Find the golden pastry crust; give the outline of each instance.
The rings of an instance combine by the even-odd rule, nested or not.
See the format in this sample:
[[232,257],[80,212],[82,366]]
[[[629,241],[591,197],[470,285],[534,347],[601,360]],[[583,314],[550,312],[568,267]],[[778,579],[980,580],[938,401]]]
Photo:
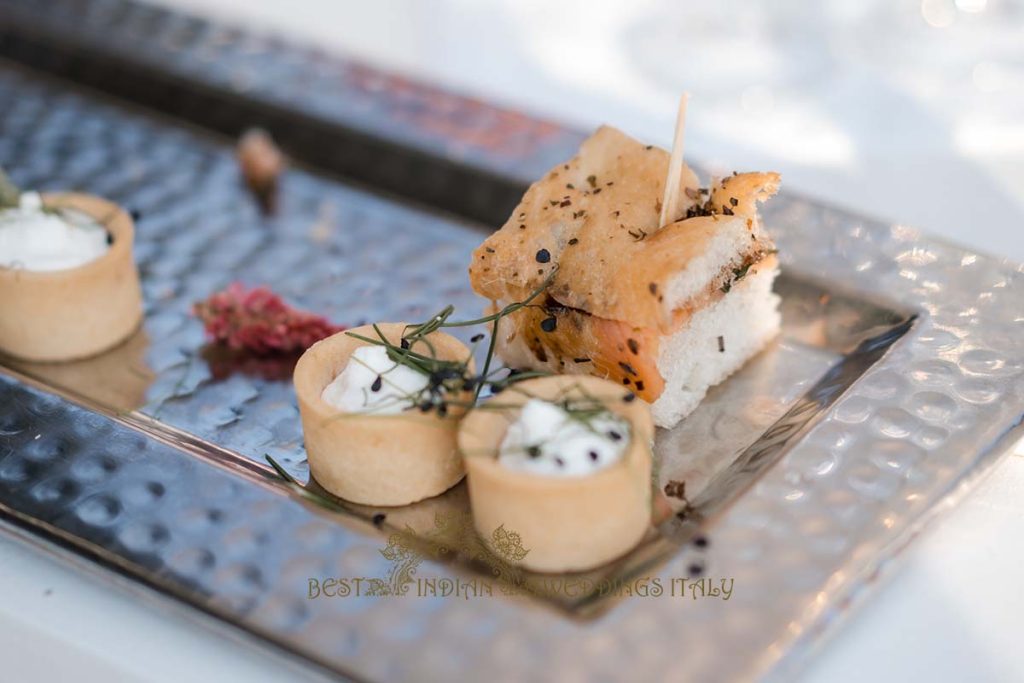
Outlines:
[[[459,431],[459,447],[465,458],[470,499],[476,530],[487,544],[498,527],[519,535],[527,554],[516,563],[533,570],[544,572],[582,571],[607,563],[634,548],[650,527],[653,424],[647,404],[639,400],[623,401],[630,392],[605,380],[587,376],[554,376],[522,381],[491,400],[509,408],[485,407],[475,409],[465,417]],[[495,457],[509,423],[515,419],[520,406],[532,397],[550,400],[584,395],[606,401],[609,409],[630,421],[632,438],[621,460],[590,475],[578,477],[550,477],[507,469]]]
[[130,215],[115,204],[99,197],[75,193],[44,194],[43,201],[48,206],[67,208],[87,214],[105,226],[114,241],[101,257],[79,267],[55,271],[32,271],[19,268],[0,268],[0,350],[25,360],[47,362],[72,360],[96,355],[121,343],[137,329],[142,319],[142,297],[137,270],[133,257],[134,226]]
[[778,192],[781,181],[780,173],[772,172],[748,172],[734,174],[723,179],[711,189],[711,204],[718,213],[731,211],[734,215],[749,218],[757,218],[757,204],[766,200]]
[[[345,367],[354,350],[367,344],[342,332],[315,343],[299,359],[293,374],[311,475],[320,485],[339,498],[366,505],[391,506],[405,505],[440,494],[460,481],[466,473],[455,444],[458,422],[464,411],[453,405],[444,419],[435,413],[424,414],[414,410],[395,415],[344,413],[324,402],[321,396],[324,389]],[[456,338],[439,331],[427,336],[440,359],[462,361],[471,355],[469,349]],[[397,344],[408,325],[404,323],[382,323],[377,326],[390,342]],[[349,331],[371,338],[378,336],[371,326],[363,326]],[[461,401],[469,401],[472,395],[468,392],[457,397]],[[417,345],[414,350],[424,353],[425,346]]]
[[[655,146],[646,146],[611,127],[603,126],[583,143],[577,156],[532,185],[503,227],[475,250],[469,270],[473,289],[492,300],[522,300],[543,283],[556,263],[560,267],[548,292],[558,303],[606,318],[656,328],[663,317],[660,304],[649,292],[649,285],[675,272],[687,253],[699,253],[713,226],[688,225],[684,231],[671,226],[658,230],[664,185],[669,162],[669,153]],[[694,202],[691,196],[698,185],[697,176],[685,166],[680,184],[692,192],[682,194],[679,219]]]
[[775,173],[747,173],[731,175],[711,189],[711,197],[700,193],[698,177],[686,166],[682,171],[680,213],[674,222],[659,228],[661,201],[670,154],[659,148],[645,145],[606,125],[582,144],[578,155],[531,186],[504,226],[475,250],[469,270],[471,282],[476,292],[495,301],[519,301],[540,287],[557,264],[558,270],[546,293],[553,302],[608,320],[667,333],[678,325],[674,303],[663,298],[672,280],[689,263],[704,254],[723,230],[749,231],[752,251],[774,248],[769,237],[761,232],[755,206],[778,190],[779,176]]

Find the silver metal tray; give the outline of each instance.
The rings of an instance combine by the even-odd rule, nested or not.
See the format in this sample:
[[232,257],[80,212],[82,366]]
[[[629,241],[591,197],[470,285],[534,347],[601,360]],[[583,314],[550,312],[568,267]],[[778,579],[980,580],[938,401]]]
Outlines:
[[[580,135],[446,94],[445,126],[410,124],[382,155],[433,169],[496,203],[449,204],[450,189],[392,182],[383,169],[349,183],[332,174],[351,170],[324,163],[295,167],[285,176],[278,214],[264,218],[239,184],[231,145],[201,113],[188,126],[43,76],[41,70],[73,76],[24,52],[24,44],[49,40],[14,27],[4,53],[34,68],[0,64],[0,161],[20,184],[47,189],[81,189],[115,199],[139,214],[137,249],[147,307],[145,327],[122,347],[92,360],[58,366],[0,360],[0,512],[10,528],[42,537],[327,669],[365,679],[599,679],[625,676],[711,680],[788,673],[871,585],[872,577],[938,509],[953,501],[1020,435],[1024,397],[1024,276],[1018,266],[785,194],[769,204],[766,220],[781,247],[782,338],[712,393],[684,424],[657,437],[660,482],[686,481],[690,505],[619,562],[583,576],[526,578],[529,592],[480,594],[487,567],[469,557],[464,486],[413,507],[384,510],[348,505],[340,512],[310,504],[281,483],[264,461],[269,454],[302,482],[308,478],[290,372],[294,359],[254,360],[208,347],[189,306],[232,281],[268,284],[297,304],[343,322],[422,319],[448,302],[469,316],[481,309],[464,276],[469,256],[524,180],[570,152]],[[218,41],[218,27],[124,2],[87,3],[130,24],[144,10],[150,28],[189,22],[193,43],[174,43],[169,67],[192,75],[185,92],[219,93],[209,74],[185,68],[204,45],[243,52],[249,59],[217,59],[247,73],[246,98],[229,115],[261,117],[268,99],[294,95],[283,73],[313,59],[297,49],[242,34],[232,42]],[[310,598],[310,579],[359,577],[407,587],[407,594]],[[352,130],[369,137],[395,133],[365,128],[409,120],[408,104],[376,103],[385,116],[326,121],[342,151]],[[453,143],[470,112],[498,132]],[[511,120],[529,142],[508,150],[493,146]],[[408,96],[436,103],[438,92],[406,82]],[[317,75],[355,68],[316,56]],[[129,73],[159,56],[141,51],[122,67]],[[279,67],[272,82],[253,75],[252,62]],[[310,113],[299,108],[276,123],[288,129]],[[402,186],[415,196],[378,194]],[[307,159],[298,139],[290,150]],[[316,103],[332,96],[318,86]]]

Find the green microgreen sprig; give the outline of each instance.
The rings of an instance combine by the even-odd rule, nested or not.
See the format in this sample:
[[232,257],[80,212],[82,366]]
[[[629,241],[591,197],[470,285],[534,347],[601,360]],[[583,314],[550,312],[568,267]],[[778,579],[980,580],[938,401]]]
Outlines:
[[[21,197],[23,193],[20,187],[13,183],[1,167],[0,169],[0,210],[9,209],[17,209],[20,205]],[[63,206],[44,203],[40,209],[42,213],[54,215],[68,220],[68,215]],[[99,219],[93,219],[96,224],[105,229],[109,227],[109,222],[120,213],[120,208],[116,207],[111,212]]]
[[305,500],[324,508],[337,512],[347,512],[346,508],[334,501],[313,491],[299,483],[287,470],[268,454],[263,454],[266,460],[284,482],[288,488]]
[[[556,265],[541,284],[524,300],[509,304],[496,313],[470,320],[450,321],[455,306],[448,305],[425,322],[406,326],[398,345],[389,340],[377,324],[372,325],[376,338],[350,331],[345,334],[363,342],[384,347],[390,360],[399,365],[403,365],[429,377],[425,389],[405,394],[401,397],[423,412],[435,411],[444,418],[450,406],[474,408],[485,386],[493,394],[497,394],[516,382],[550,374],[536,371],[523,372],[502,368],[491,370],[495,352],[498,327],[500,320],[528,306],[548,288],[558,270]],[[481,325],[491,323],[490,337],[482,369],[478,375],[469,370],[472,354],[462,360],[440,359],[428,335],[441,329]],[[452,397],[466,391],[473,391],[473,401],[462,402]],[[426,348],[425,352],[418,349],[418,345]]]
[[13,208],[18,207],[20,201],[21,191],[8,177],[1,167],[0,169],[0,209]]

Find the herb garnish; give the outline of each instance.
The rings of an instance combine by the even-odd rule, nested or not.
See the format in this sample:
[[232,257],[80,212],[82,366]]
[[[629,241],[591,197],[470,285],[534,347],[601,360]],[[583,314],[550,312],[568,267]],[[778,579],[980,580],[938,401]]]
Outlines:
[[[0,210],[19,208],[23,191],[11,181],[4,171],[0,167]],[[70,219],[65,212],[65,207],[43,203],[39,210],[43,213],[60,217],[66,220]],[[101,218],[92,216],[87,216],[95,224],[106,229],[110,221],[114,219],[121,210],[118,206],[112,211]],[[108,232],[107,237],[108,245],[113,243],[112,235]],[[132,214],[134,220],[134,210]]]
[[1,167],[0,169],[0,209],[13,208],[17,208],[19,205],[21,193],[20,189],[12,182],[9,179]]
[[[450,321],[455,306],[447,306],[424,323],[409,325],[404,331],[398,344],[389,341],[377,324],[372,325],[377,337],[366,336],[350,331],[345,334],[364,342],[384,347],[390,360],[398,365],[403,365],[427,376],[429,381],[423,389],[401,397],[424,413],[434,411],[441,417],[447,416],[450,406],[472,408],[486,386],[495,395],[515,382],[549,374],[542,372],[519,372],[510,369],[504,377],[497,376],[503,369],[491,370],[496,343],[499,320],[527,306],[548,288],[558,270],[557,263],[542,283],[525,300],[507,305],[496,313],[471,320]],[[447,360],[439,358],[428,337],[432,333],[443,328],[466,327],[491,323],[491,336],[482,370],[478,375],[470,371],[471,355],[464,360]],[[464,391],[474,391],[472,401],[462,401],[452,397]],[[471,338],[474,344],[482,340],[484,335],[479,333]],[[418,350],[418,346],[425,346],[425,352]]]
[[264,454],[265,459],[275,471],[280,478],[284,481],[288,488],[304,499],[321,507],[337,512],[347,512],[346,508],[334,501],[313,491],[302,485],[268,454]]

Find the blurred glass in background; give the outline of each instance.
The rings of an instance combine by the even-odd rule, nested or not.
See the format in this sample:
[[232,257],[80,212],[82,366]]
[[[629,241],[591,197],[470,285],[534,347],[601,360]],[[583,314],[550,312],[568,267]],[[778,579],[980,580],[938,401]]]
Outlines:
[[974,248],[1024,260],[1024,0],[851,0],[748,2],[681,2],[677,0],[387,0],[370,3],[357,0],[152,0],[168,6],[275,34],[589,129],[605,121],[652,142],[669,145],[677,98],[682,90],[691,91],[686,154],[715,171],[771,169],[782,171],[786,188],[891,221],[912,224]]

